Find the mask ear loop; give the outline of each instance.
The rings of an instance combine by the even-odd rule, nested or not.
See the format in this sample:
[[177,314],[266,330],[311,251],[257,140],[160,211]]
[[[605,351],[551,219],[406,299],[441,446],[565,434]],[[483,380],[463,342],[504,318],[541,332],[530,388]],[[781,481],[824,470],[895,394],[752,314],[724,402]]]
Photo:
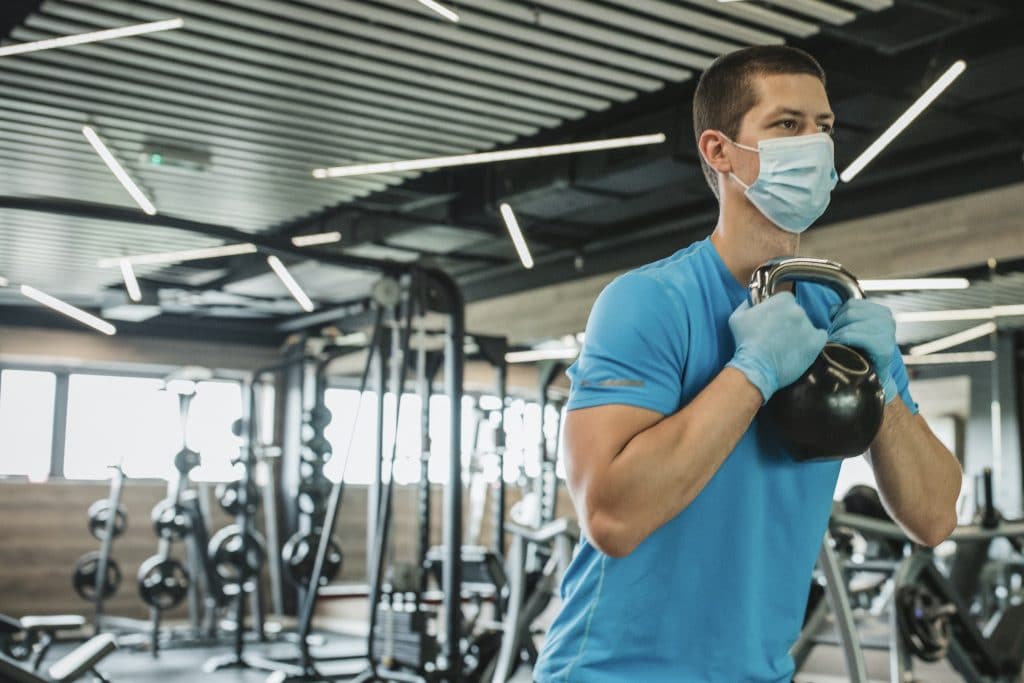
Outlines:
[[[760,154],[759,149],[738,143],[719,131],[723,138],[724,138],[731,144],[741,149]],[[730,170],[729,177],[731,178],[743,187],[745,191],[749,190],[750,186],[744,182]]]

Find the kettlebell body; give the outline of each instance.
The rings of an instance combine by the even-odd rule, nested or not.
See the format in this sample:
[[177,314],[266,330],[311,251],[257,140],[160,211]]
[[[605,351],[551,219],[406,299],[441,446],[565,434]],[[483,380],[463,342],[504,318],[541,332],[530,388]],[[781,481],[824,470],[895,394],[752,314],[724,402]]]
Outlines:
[[[854,348],[829,342],[818,357],[798,380],[776,392],[763,409],[771,429],[795,459],[802,461],[836,459],[856,456],[865,452],[881,427],[884,408],[884,393],[881,382],[866,355]],[[801,257],[773,259],[754,270],[749,285],[751,302],[756,304],[771,296],[783,282],[808,281],[828,286],[845,299],[864,297],[854,276],[833,261]]]

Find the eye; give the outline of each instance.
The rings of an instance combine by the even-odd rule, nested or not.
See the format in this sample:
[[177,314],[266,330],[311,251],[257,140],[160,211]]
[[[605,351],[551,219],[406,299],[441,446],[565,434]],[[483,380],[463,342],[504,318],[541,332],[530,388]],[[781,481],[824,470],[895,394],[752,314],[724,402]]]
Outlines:
[[797,123],[795,119],[785,119],[780,121],[775,125],[781,125],[787,130],[797,130]]
[[829,124],[820,124],[819,127],[821,130],[821,132],[831,135],[835,134],[834,133],[834,127]]

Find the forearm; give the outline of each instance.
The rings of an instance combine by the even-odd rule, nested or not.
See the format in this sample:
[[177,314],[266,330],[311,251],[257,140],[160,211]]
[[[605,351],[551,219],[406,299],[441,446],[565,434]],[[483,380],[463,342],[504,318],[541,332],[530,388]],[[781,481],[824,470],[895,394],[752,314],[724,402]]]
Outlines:
[[947,537],[956,524],[956,500],[960,493],[962,474],[960,466],[956,459],[934,435],[921,418],[912,414],[899,397],[886,406],[883,424],[871,447],[868,458],[873,469],[880,494],[889,512],[915,542],[930,546],[936,545]]
[[741,372],[727,367],[685,407],[635,435],[614,458],[601,476],[603,481],[589,488],[594,499],[587,501],[588,526],[601,525],[603,537],[618,539],[613,554],[626,554],[654,531],[687,507],[707,484],[746,431],[762,404],[762,395]]

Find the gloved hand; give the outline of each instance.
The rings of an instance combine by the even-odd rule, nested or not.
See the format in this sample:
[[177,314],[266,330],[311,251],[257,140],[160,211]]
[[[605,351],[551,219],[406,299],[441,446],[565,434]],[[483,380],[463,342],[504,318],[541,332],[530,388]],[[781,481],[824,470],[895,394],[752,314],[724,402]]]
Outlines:
[[895,398],[898,392],[896,384],[891,372],[891,362],[897,347],[895,337],[895,322],[891,311],[885,306],[865,300],[849,299],[842,304],[833,306],[830,312],[832,319],[828,334],[829,340],[852,347],[864,352],[868,356],[883,386],[886,405]]
[[826,331],[815,328],[791,292],[779,292],[754,307],[745,301],[729,318],[729,325],[736,343],[736,352],[727,366],[740,370],[761,392],[766,403],[779,388],[795,382],[814,361],[823,349],[827,338]]

